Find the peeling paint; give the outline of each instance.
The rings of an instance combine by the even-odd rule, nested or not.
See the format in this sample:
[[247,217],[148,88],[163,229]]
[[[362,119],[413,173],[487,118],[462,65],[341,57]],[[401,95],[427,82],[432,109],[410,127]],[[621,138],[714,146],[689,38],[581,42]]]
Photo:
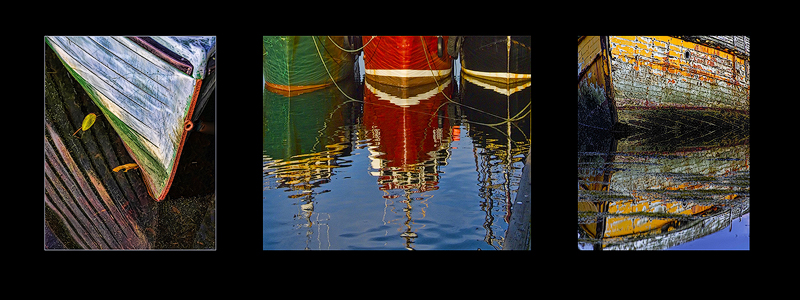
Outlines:
[[656,106],[674,106],[728,108],[743,110],[749,110],[749,59],[745,60],[730,53],[691,42],[669,37],[614,37],[610,38],[613,86],[617,107],[647,103]]

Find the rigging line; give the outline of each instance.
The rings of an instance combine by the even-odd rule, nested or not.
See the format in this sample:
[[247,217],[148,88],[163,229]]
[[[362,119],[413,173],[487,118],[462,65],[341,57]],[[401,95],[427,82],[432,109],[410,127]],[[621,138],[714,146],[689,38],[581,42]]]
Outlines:
[[[490,127],[520,120],[528,115],[531,112],[529,111],[524,115],[518,118],[515,118],[526,109],[521,110],[514,119],[501,117],[467,105],[460,103],[454,101],[444,94],[440,84],[436,80],[439,92],[443,94],[450,102],[455,104],[468,107],[471,109],[505,120],[505,121],[499,123],[491,124],[467,120],[461,120],[461,121]],[[352,101],[363,103],[365,101],[357,99],[351,97],[341,89],[337,83],[333,78],[320,52],[316,39],[311,39],[314,43],[319,57],[330,79],[340,92],[346,97]],[[433,114],[424,112],[411,110],[411,112],[433,115]],[[452,120],[457,120],[456,118],[447,116],[443,117]],[[427,59],[427,50],[423,43],[424,49],[426,53],[426,61]],[[383,105],[377,103],[373,105]],[[529,102],[526,108],[530,106]],[[437,110],[441,108],[442,104]]]
[[[510,55],[511,43],[511,36],[507,36],[507,65],[506,80],[506,84],[509,85],[510,85]],[[506,97],[510,97],[510,93],[509,95]]]
[[[341,57],[337,58],[333,53],[331,53],[332,48],[331,50],[327,49],[330,48],[323,45],[323,50],[325,50],[327,55],[332,61],[338,65],[340,65],[347,59],[341,59]],[[320,37],[316,36],[311,36],[312,39],[317,39]],[[322,43],[321,39],[320,42],[321,43]],[[334,43],[333,43],[334,45],[336,44]]]
[[332,76],[327,66],[327,65],[322,57],[319,47],[315,38],[312,38],[312,42],[313,41],[319,57],[326,71],[326,72],[333,83],[342,94],[349,99],[355,101],[364,103],[363,102],[363,100],[358,100],[347,95],[339,86]]
[[433,69],[430,61],[428,57],[428,51],[426,45],[426,41],[425,41],[423,36],[420,36],[420,40],[422,44],[425,57],[433,78],[439,88],[440,93],[442,93],[448,101],[455,102],[449,97],[444,93],[436,77],[435,71]]
[[[423,37],[421,35],[420,37],[425,55],[426,61],[431,71],[432,76],[435,82],[439,88],[440,93],[442,93],[448,101],[454,103],[458,105],[465,106],[469,108],[500,119],[506,120],[506,122],[513,121],[506,118],[502,117],[482,110],[477,108],[472,107],[465,104],[459,103],[454,101],[444,93],[436,77],[430,61],[428,55],[426,44]],[[486,125],[488,124],[475,123],[477,124]],[[503,124],[504,122],[497,124]]]
[[[369,60],[369,62],[366,60],[366,56],[367,50],[364,50],[362,54],[361,53],[362,57],[365,57],[364,59],[365,65],[365,70],[366,68],[367,63],[371,63],[372,60],[374,59],[375,55],[370,55]],[[380,48],[381,42],[382,44],[383,39],[379,39],[379,40],[375,46],[375,52],[377,52]],[[374,36],[373,37],[374,39]]]
[[347,50],[343,48],[336,44],[330,36],[327,36],[328,38],[335,46],[343,51],[353,53],[358,52],[364,49],[375,37],[376,36],[372,36],[372,37],[368,42],[358,49],[352,50]]

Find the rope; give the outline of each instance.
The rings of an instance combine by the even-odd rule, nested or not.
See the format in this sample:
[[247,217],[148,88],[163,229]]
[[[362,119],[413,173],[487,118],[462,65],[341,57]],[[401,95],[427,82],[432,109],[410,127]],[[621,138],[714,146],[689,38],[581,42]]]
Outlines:
[[317,38],[313,37],[312,38],[319,57],[329,77],[333,83],[341,93],[349,99],[353,101],[362,102],[363,104],[363,100],[361,100],[355,99],[346,94],[338,85],[336,81],[332,76],[328,69],[327,65],[322,57],[322,56],[317,43]]
[[[526,116],[531,112],[529,111],[523,116],[519,118],[506,118],[499,116],[493,114],[464,104],[460,103],[454,101],[444,93],[442,88],[435,76],[435,72],[432,67],[431,63],[429,59],[426,44],[423,37],[421,35],[420,37],[425,55],[426,61],[431,71],[432,76],[435,82],[439,88],[438,89],[443,96],[448,100],[448,103],[453,103],[458,105],[465,106],[469,108],[497,118],[505,120],[505,121],[497,123],[489,124],[478,122],[472,121],[468,121],[476,124],[488,126],[495,126],[500,125],[511,122],[517,121]],[[520,113],[526,109],[530,106],[530,101],[527,106]],[[519,116],[519,113],[516,115]],[[510,56],[508,59],[510,60]]]
[[336,44],[330,36],[327,36],[328,38],[332,43],[334,45],[341,50],[346,52],[353,53],[358,52],[365,48],[375,37],[376,36],[372,36],[372,37],[368,42],[358,49],[354,50],[348,50],[343,48]]
[[[489,124],[470,120],[461,120],[459,121],[492,127],[498,126],[507,123],[511,123],[523,132],[517,125],[512,123],[513,122],[521,120],[530,114],[531,110],[529,109],[531,104],[530,102],[516,115],[510,118],[506,118],[460,103],[454,101],[443,92],[443,89],[436,78],[435,74],[428,58],[428,52],[423,39],[423,46],[427,61],[435,82],[436,82],[439,92],[449,101],[441,104],[436,110],[437,111],[443,106],[448,103],[452,103],[472,109],[503,120],[502,122]],[[323,58],[318,46],[316,38],[312,38],[319,57],[329,77],[340,93],[352,101],[363,103],[365,102],[363,100],[352,98],[343,91],[332,76]],[[416,111],[412,111],[412,112],[425,114],[433,116],[434,114]],[[453,120],[459,120],[453,117],[441,116],[441,117]],[[374,104],[389,107],[392,105]],[[523,112],[527,112],[524,115],[520,116]]]

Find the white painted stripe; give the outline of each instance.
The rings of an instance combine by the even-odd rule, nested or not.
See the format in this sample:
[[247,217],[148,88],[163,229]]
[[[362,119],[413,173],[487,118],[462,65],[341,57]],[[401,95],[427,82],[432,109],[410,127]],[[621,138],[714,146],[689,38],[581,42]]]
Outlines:
[[366,69],[365,72],[369,75],[381,76],[400,77],[429,77],[434,74],[437,76],[445,76],[450,74],[451,69],[439,70],[435,70],[431,71],[430,69],[426,70],[399,69],[398,69]]
[[519,79],[531,79],[531,74],[506,73],[504,72],[485,72],[470,70],[462,67],[462,71],[469,75],[485,77],[501,78],[506,79],[504,78]]
[[532,81],[527,81],[521,85],[515,86],[512,88],[505,88],[501,86],[497,86],[486,82],[475,79],[475,77],[471,76],[464,76],[464,78],[471,83],[486,89],[491,90],[498,93],[503,95],[508,96],[514,93],[524,90],[532,85]]
[[435,86],[430,90],[426,92],[418,94],[414,96],[407,98],[403,98],[397,97],[382,91],[376,88],[369,84],[369,82],[365,82],[365,86],[380,100],[387,100],[393,104],[397,105],[401,107],[408,107],[413,106],[418,104],[422,101],[430,99],[433,97],[449,85],[451,81],[449,77],[447,79],[441,82],[441,86]]

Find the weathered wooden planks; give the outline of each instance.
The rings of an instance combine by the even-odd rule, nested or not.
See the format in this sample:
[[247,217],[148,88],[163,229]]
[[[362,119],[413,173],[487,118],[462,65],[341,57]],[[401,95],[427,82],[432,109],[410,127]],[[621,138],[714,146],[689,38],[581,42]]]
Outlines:
[[65,244],[87,249],[149,249],[151,244],[144,232],[154,219],[152,208],[154,202],[148,195],[140,174],[136,171],[113,173],[110,168],[134,161],[127,154],[117,135],[111,130],[104,117],[99,117],[90,129],[72,136],[76,128],[80,128],[83,117],[90,112],[99,115],[99,111],[85,95],[76,91],[80,86],[75,85],[66,70],[51,50],[46,47],[45,110],[45,209],[49,211],[45,222],[56,232],[64,232],[57,237],[62,240],[69,240]]

